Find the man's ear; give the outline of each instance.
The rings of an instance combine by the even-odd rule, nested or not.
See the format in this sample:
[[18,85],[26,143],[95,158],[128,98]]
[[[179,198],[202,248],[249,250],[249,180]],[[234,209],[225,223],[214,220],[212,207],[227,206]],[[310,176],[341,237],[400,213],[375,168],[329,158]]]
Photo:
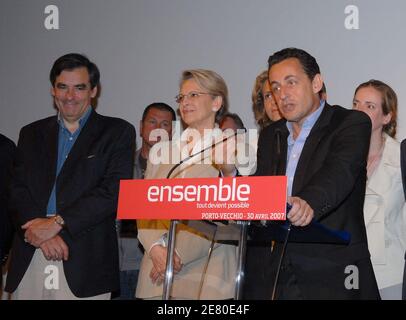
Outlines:
[[52,86],[50,90],[51,95],[54,97],[55,97],[55,88]]
[[142,119],[141,121],[140,119],[139,130],[139,135],[142,139],[143,122]]
[[322,78],[321,74],[316,74],[313,79],[312,81],[312,85],[313,93],[317,93],[321,91],[323,84],[323,78]]
[[92,90],[91,88],[91,98],[95,98],[97,94],[98,90],[97,86],[96,85]]

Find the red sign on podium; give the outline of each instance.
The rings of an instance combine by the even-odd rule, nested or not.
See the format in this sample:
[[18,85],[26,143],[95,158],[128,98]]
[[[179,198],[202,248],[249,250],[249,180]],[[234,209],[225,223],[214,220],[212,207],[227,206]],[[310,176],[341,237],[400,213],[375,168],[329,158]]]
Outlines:
[[261,177],[242,177],[208,178],[161,179],[141,180],[121,180],[118,207],[118,219],[165,219],[188,220],[286,220],[287,180],[286,176],[265,176]]

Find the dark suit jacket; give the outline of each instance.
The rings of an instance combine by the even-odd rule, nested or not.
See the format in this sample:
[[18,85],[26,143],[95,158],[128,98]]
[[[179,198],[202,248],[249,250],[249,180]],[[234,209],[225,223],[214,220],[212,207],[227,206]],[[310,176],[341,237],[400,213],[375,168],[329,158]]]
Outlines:
[[[314,210],[315,219],[327,227],[336,230],[345,230],[351,233],[351,243],[347,246],[324,244],[288,243],[287,249],[281,271],[278,287],[283,289],[290,288],[292,279],[300,290],[300,297],[306,299],[333,299],[378,298],[379,295],[370,259],[363,216],[363,207],[366,179],[366,160],[368,152],[371,130],[371,122],[364,113],[326,104],[324,109],[305,142],[296,171],[293,184],[292,195],[304,199]],[[264,129],[259,136],[256,175],[285,174],[287,162],[287,138],[289,134],[285,120],[280,120]],[[270,296],[281,251],[281,244],[276,244],[272,254],[271,266],[267,266],[269,281],[262,290]],[[344,285],[347,275],[345,267],[352,265],[357,266],[359,271],[359,289],[347,290]],[[254,238],[259,239],[266,234],[266,229],[253,226],[250,233]],[[287,281],[284,274],[287,269],[294,277]],[[277,135],[280,135],[280,143],[276,143]],[[284,298],[290,298],[288,293]]]
[[13,231],[11,220],[8,209],[8,192],[10,180],[11,172],[14,160],[15,152],[16,148],[14,142],[4,136],[0,134],[0,264],[7,255],[10,248]]
[[401,142],[401,157],[401,170],[403,187],[405,198],[406,200],[406,139]]
[[[406,139],[401,142],[401,168],[402,179],[403,187],[405,198],[406,200]],[[406,263],[405,265],[404,276],[403,280],[403,284],[402,299],[405,300],[406,300]],[[405,260],[406,258],[406,253],[405,255]]]
[[[75,143],[56,180],[57,213],[64,218],[67,227],[60,234],[69,248],[69,259],[63,265],[69,287],[77,297],[87,297],[117,290],[119,286],[118,252],[115,225],[115,221],[119,183],[119,179],[132,179],[133,157],[135,150],[135,128],[124,120],[102,116],[93,111]],[[55,180],[57,159],[58,133],[57,117],[53,116],[33,123],[23,128],[20,133],[18,148],[19,163],[16,169],[16,175],[11,188],[11,200],[18,228],[29,220],[39,217],[45,217],[47,204]],[[35,249],[23,241],[23,234],[20,230],[15,238],[5,291],[12,292],[16,289],[29,265]]]

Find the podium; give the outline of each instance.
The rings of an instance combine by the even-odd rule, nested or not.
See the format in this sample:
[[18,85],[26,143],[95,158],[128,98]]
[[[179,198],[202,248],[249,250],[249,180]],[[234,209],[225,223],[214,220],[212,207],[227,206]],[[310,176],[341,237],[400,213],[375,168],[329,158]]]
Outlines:
[[[236,221],[235,223],[221,222],[214,222],[202,220],[171,220],[170,230],[168,236],[168,246],[166,266],[166,273],[163,290],[163,300],[169,300],[173,281],[173,256],[175,244],[176,226],[179,222],[185,224],[206,235],[214,241],[223,242],[233,242],[238,241],[237,267],[236,283],[234,299],[239,301],[242,297],[242,290],[244,282],[244,272],[246,249],[248,237],[248,227],[251,221]],[[332,230],[326,227],[317,221],[313,220],[310,224],[304,227],[294,227],[289,221],[279,222],[270,222],[265,225],[261,225],[258,221],[253,229],[261,230],[260,234],[255,237],[255,240],[271,240],[284,243],[279,265],[281,265],[286,247],[288,242],[339,244],[346,245],[350,244],[351,236],[348,232],[340,230]],[[209,252],[206,267],[209,261],[211,252]]]
[[285,242],[287,234],[289,231],[289,242],[312,243],[335,244],[340,244],[345,245],[350,244],[351,236],[348,232],[340,230],[333,230],[328,228],[317,221],[313,220],[310,224],[304,227],[298,227],[291,225],[286,221],[283,222],[271,221],[264,226],[257,223],[254,227],[257,232],[254,240],[270,240],[280,242]]
[[[164,282],[163,299],[169,299],[173,280],[173,259],[175,246],[176,226],[180,223],[186,224],[214,241],[229,243],[238,241],[237,273],[234,299],[240,299],[242,295],[246,246],[248,240],[248,224],[253,224],[250,228],[258,230],[258,234],[268,240],[301,242],[338,243],[344,245],[350,241],[350,235],[346,232],[330,230],[321,224],[314,221],[307,227],[295,227],[285,222],[287,207],[286,203],[287,199],[286,191],[287,177],[283,176],[261,176],[263,177],[195,178],[137,180],[121,180],[118,207],[118,219],[128,219],[167,220],[171,221],[168,234],[168,244],[166,270]],[[254,228],[257,224],[262,225],[256,220],[281,220],[281,222],[271,222],[259,228]],[[211,249],[208,253],[210,260]]]
[[210,259],[212,249],[215,242],[226,243],[234,243],[238,242],[236,282],[235,287],[234,299],[240,300],[242,296],[242,292],[244,277],[244,270],[246,251],[246,247],[249,221],[237,221],[233,222],[223,221],[193,220],[171,220],[168,236],[168,242],[166,268],[162,299],[165,300],[169,300],[173,281],[173,258],[175,246],[176,228],[177,224],[181,223],[186,225],[205,235],[210,239],[212,239],[212,244],[208,253],[207,262],[205,268],[206,269]]
[[[249,221],[236,221],[235,223],[219,222],[214,222],[202,220],[172,220],[168,237],[168,251],[166,263],[166,271],[162,299],[169,300],[173,281],[173,255],[175,248],[175,240],[176,224],[183,223],[206,235],[214,241],[238,242],[237,267],[236,283],[235,290],[234,299],[239,301],[242,297],[242,292],[244,281],[244,277],[245,255],[247,246]],[[292,226],[290,222],[286,221],[282,222],[269,222],[265,225],[257,223],[251,227],[258,232],[257,233],[254,240],[271,240],[284,243],[283,254],[288,241],[292,242],[313,243],[325,243],[347,245],[351,242],[351,236],[347,231],[329,229],[317,221],[313,220],[310,224],[304,227],[298,227]],[[283,258],[282,254],[279,265],[281,265]],[[208,264],[210,257],[210,252],[208,256]]]

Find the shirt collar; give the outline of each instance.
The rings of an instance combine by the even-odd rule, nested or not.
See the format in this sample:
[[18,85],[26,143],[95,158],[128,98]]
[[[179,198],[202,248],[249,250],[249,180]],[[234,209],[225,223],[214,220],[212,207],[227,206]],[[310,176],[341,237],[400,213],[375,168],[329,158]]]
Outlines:
[[[320,103],[319,107],[306,118],[303,123],[302,128],[303,129],[309,132],[317,121],[321,114],[325,106],[325,100],[321,100]],[[292,122],[288,121],[287,120],[286,125],[289,131],[291,137],[293,133]]]
[[[90,116],[92,110],[92,106],[89,106],[87,110],[82,116],[79,120],[79,131],[81,130],[87,121]],[[61,112],[58,112],[57,119],[59,125],[62,129],[67,130],[67,129],[60,113]]]

